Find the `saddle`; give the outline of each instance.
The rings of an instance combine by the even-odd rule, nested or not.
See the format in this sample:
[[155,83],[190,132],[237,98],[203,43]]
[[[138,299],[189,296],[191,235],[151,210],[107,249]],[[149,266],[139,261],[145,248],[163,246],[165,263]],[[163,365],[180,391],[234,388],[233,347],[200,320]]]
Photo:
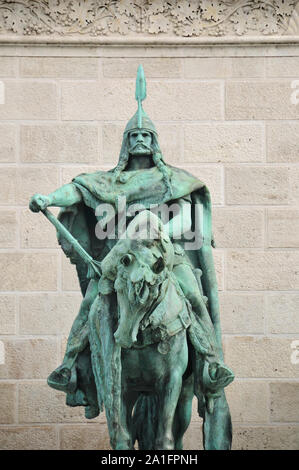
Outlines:
[[142,349],[152,344],[159,343],[158,350],[161,354],[166,354],[169,350],[169,339],[174,336],[191,325],[191,320],[190,316],[191,310],[191,306],[188,300],[184,298],[183,294],[178,284],[173,275],[171,275],[164,290],[165,292],[161,301],[155,303],[155,306],[150,313],[142,323],[137,336],[137,341],[132,347],[136,349]]

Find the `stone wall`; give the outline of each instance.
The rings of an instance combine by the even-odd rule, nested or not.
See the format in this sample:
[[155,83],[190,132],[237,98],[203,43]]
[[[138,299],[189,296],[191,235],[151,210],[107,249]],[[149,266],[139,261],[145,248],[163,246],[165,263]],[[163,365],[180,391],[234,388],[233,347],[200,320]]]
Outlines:
[[[188,170],[206,183],[212,194],[214,230],[217,247],[214,251],[220,295],[222,328],[226,362],[235,371],[236,379],[227,389],[234,427],[233,449],[299,449],[299,359],[294,348],[299,338],[299,208],[299,121],[299,49],[298,36],[273,36],[221,38],[176,36],[139,39],[137,33],[115,38],[49,36],[48,40],[36,36],[24,37],[25,32],[8,28],[7,24],[0,45],[0,304],[0,339],[5,348],[5,363],[0,364],[0,449],[109,449],[109,441],[103,416],[89,422],[84,417],[83,409],[65,407],[65,394],[48,388],[45,378],[61,362],[68,333],[81,301],[75,272],[58,247],[53,228],[41,214],[32,214],[28,209],[29,196],[37,192],[47,194],[82,171],[111,168],[117,162],[124,125],[135,111],[134,89],[137,66],[142,62],[147,77],[148,97],[143,107],[157,125],[166,162]],[[186,448],[201,449],[201,422],[194,410],[192,424],[186,435]],[[288,26],[295,34],[298,15],[294,14]]]

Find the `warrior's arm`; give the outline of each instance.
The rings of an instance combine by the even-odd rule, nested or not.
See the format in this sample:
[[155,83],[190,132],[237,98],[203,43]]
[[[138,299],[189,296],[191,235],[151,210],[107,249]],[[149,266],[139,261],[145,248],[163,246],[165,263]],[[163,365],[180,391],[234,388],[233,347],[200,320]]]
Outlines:
[[183,199],[179,199],[177,202],[180,208],[179,213],[172,218],[169,222],[164,225],[164,230],[166,231],[170,238],[178,238],[191,229],[191,204]]
[[83,199],[81,194],[74,184],[70,183],[59,188],[55,191],[51,193],[47,196],[39,194],[35,194],[31,199],[29,205],[30,209],[34,212],[38,212],[39,210],[43,210],[47,207],[52,206],[63,207],[67,207],[77,203]]

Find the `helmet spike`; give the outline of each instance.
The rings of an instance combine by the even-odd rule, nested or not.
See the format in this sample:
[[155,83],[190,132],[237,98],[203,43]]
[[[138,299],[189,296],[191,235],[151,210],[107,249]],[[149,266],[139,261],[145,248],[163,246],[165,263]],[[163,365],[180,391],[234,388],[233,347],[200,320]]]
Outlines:
[[138,103],[138,112],[137,110],[138,118],[138,128],[141,129],[142,127],[142,117],[143,111],[142,106],[142,102],[146,97],[146,83],[143,66],[139,65],[137,72],[136,85],[135,97]]
[[126,134],[133,130],[140,129],[144,129],[157,135],[157,132],[155,128],[154,124],[144,110],[142,106],[142,101],[144,101],[147,95],[146,86],[146,81],[143,66],[139,65],[137,72],[135,97],[137,101],[138,105],[137,111],[127,124],[124,133]]

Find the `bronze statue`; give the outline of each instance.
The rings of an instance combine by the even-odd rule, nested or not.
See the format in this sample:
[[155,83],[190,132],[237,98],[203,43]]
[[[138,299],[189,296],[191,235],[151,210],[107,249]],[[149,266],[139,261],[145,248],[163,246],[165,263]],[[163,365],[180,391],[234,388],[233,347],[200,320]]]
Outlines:
[[[63,186],[47,196],[36,194],[31,198],[30,207],[33,212],[42,211],[57,228],[58,240],[65,253],[76,266],[83,298],[80,309],[71,329],[63,362],[47,379],[51,387],[66,392],[66,403],[70,406],[85,406],[85,418],[94,418],[105,408],[112,449],[132,449],[137,439],[139,449],[182,449],[182,440],[191,418],[191,405],[194,394],[198,402],[198,413],[204,419],[203,432],[205,449],[230,449],[232,436],[231,419],[223,388],[234,379],[233,373],[223,362],[217,286],[212,252],[211,203],[209,192],[204,184],[187,172],[165,163],[159,146],[157,133],[154,125],[143,109],[142,102],[146,96],[146,85],[143,70],[141,65],[137,72],[136,93],[138,109],[125,128],[118,164],[112,170],[79,175],[69,184]],[[48,210],[49,205],[62,207],[57,220]]]

